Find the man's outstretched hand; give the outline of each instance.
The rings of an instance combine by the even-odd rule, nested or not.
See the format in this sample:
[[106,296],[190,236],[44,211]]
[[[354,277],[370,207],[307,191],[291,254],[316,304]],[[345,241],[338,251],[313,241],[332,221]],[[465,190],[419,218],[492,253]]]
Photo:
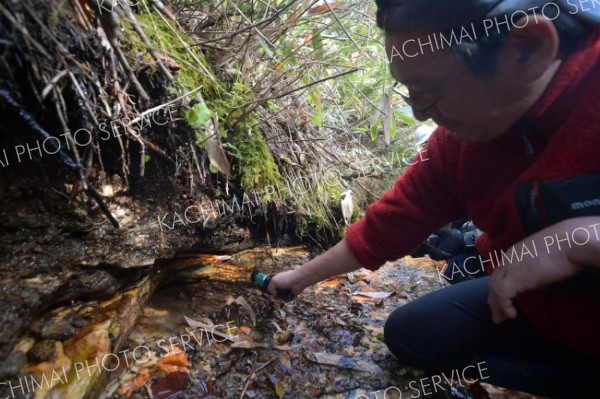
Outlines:
[[277,295],[277,289],[289,289],[296,296],[300,294],[303,290],[312,285],[331,277],[357,270],[361,267],[351,251],[345,239],[343,239],[332,248],[307,263],[296,269],[279,273],[273,276],[267,288],[267,289],[275,298]]
[[296,296],[300,294],[304,289],[299,283],[299,274],[297,270],[291,270],[289,271],[281,272],[277,274],[272,277],[267,288],[268,292],[275,297],[277,297],[277,290],[289,290]]

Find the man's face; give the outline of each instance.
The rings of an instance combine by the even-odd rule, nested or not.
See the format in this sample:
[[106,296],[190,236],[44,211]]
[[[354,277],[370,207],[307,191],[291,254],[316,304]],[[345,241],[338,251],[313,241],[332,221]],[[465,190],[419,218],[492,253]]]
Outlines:
[[[509,60],[502,60],[502,51],[498,54],[497,67],[490,77],[478,78],[468,70],[464,62],[454,53],[447,49],[433,52],[429,49],[418,53],[418,56],[412,58],[396,55],[391,60],[390,68],[393,78],[407,86],[411,97],[420,105],[426,105],[439,98],[435,105],[424,113],[415,110],[415,117],[422,121],[432,118],[437,124],[449,129],[460,139],[467,141],[487,141],[498,137],[514,124],[533,104],[537,98],[531,97],[536,90],[535,82],[525,84],[517,78],[518,72]],[[385,39],[388,59],[395,54],[403,54],[402,47],[406,41],[420,38],[423,43],[430,40],[427,36],[434,32],[386,32]]]

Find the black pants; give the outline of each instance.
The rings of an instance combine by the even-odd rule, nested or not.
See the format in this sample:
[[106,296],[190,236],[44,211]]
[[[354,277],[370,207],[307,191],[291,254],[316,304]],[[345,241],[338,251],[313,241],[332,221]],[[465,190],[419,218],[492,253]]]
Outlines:
[[488,369],[482,374],[475,367],[470,367],[465,375],[471,380],[490,376],[482,382],[553,398],[600,398],[600,360],[590,358],[571,352],[548,338],[528,322],[521,311],[516,320],[509,320],[497,325],[493,323],[489,306],[487,302],[489,276],[447,287],[422,297],[395,310],[388,319],[385,326],[385,341],[390,350],[398,359],[402,365],[418,368],[432,375],[444,372],[448,377],[453,370],[460,370],[485,362],[481,367]]

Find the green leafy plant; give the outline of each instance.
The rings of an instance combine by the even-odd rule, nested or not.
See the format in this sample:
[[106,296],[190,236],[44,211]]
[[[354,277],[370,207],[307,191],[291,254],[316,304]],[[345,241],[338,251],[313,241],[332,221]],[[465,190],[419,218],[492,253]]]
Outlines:
[[196,128],[200,128],[204,126],[211,118],[211,114],[209,109],[207,105],[203,102],[202,102],[195,105],[192,109],[185,112],[185,116],[187,121],[192,127]]

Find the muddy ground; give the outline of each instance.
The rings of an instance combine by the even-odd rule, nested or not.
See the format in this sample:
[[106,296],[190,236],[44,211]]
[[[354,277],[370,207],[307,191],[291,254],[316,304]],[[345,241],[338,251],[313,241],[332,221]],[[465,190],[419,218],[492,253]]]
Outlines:
[[[402,367],[389,352],[383,342],[383,328],[387,315],[395,308],[442,287],[434,262],[427,259],[406,258],[389,264],[376,273],[362,271],[328,280],[306,290],[302,295],[290,302],[277,301],[247,283],[248,269],[243,267],[237,272],[227,271],[224,276],[214,274],[207,280],[185,284],[173,281],[162,285],[153,296],[126,344],[131,368],[122,357],[119,369],[114,372],[102,398],[330,398],[383,397],[383,391],[376,395],[370,392],[388,389],[387,398],[399,398],[399,388],[405,397],[445,398],[450,397],[481,398],[532,398],[527,395],[503,390],[484,384],[487,392],[478,387],[454,387],[454,397],[440,390],[436,393],[430,388],[409,389],[408,385],[424,377],[418,370]],[[284,254],[260,261],[261,267],[268,271],[287,269],[308,260],[307,254],[299,249],[286,249]],[[225,331],[225,336],[211,336],[210,331]],[[214,330],[206,326],[220,325]]]

